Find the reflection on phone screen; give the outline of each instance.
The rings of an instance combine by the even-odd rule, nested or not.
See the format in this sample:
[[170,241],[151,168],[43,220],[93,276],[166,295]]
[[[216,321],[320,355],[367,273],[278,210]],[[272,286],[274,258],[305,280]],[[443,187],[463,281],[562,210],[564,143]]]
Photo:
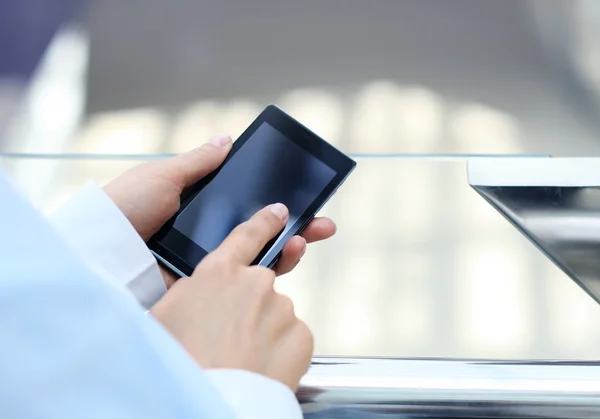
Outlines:
[[287,232],[336,175],[335,171],[270,125],[265,122],[256,130],[252,136],[224,166],[210,183],[204,187],[175,220],[174,228],[208,252],[214,250],[237,225],[247,220],[260,209],[270,204],[281,202],[288,207],[290,214],[289,221],[283,233]]

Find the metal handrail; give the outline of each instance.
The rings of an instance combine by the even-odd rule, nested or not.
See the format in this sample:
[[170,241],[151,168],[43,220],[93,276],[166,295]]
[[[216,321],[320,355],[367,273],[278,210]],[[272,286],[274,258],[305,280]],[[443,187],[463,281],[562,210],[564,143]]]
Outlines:
[[302,405],[306,418],[446,418],[520,418],[571,419],[600,418],[600,362],[465,360],[435,359],[325,358],[314,358],[312,367],[303,379],[297,395]]

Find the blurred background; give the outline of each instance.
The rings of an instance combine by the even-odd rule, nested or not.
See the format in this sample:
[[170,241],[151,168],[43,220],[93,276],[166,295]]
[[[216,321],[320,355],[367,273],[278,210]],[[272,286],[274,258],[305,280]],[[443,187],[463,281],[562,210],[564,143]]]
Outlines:
[[337,355],[600,359],[600,308],[466,185],[465,158],[498,155],[592,156],[600,154],[600,3],[595,0],[332,0],[328,1],[236,0],[3,0],[0,4],[0,162],[39,208],[51,212],[90,178],[104,184],[132,165],[164,154],[182,152],[203,143],[215,132],[239,135],[266,104],[276,103],[328,140],[360,161],[358,169],[323,212],[337,221],[340,233],[332,241],[312,246],[299,270],[279,281],[278,287],[294,299],[298,313],[315,331],[318,355]]

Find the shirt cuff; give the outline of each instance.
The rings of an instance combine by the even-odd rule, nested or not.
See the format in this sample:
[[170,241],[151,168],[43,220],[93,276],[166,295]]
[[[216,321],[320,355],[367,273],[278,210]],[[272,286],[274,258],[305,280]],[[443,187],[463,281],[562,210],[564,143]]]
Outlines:
[[302,411],[294,393],[282,383],[258,374],[243,370],[213,369],[203,370],[211,383],[221,394],[226,403],[234,410],[237,419],[303,419]]
[[151,252],[131,224],[114,203],[95,182],[90,181],[71,199],[50,217],[50,222],[63,238],[87,260],[101,267],[104,272],[114,279],[122,286],[127,288],[146,309],[150,309],[162,296],[167,289],[157,263]]

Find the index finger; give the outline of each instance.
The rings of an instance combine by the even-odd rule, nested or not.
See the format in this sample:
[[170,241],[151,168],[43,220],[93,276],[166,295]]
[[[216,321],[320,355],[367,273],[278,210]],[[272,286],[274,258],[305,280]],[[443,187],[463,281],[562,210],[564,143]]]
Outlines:
[[288,209],[282,204],[278,203],[269,206],[259,211],[247,221],[237,226],[226,238],[214,252],[234,259],[238,262],[244,265],[248,265],[254,261],[258,255],[269,241],[282,231],[288,221],[289,215]]

